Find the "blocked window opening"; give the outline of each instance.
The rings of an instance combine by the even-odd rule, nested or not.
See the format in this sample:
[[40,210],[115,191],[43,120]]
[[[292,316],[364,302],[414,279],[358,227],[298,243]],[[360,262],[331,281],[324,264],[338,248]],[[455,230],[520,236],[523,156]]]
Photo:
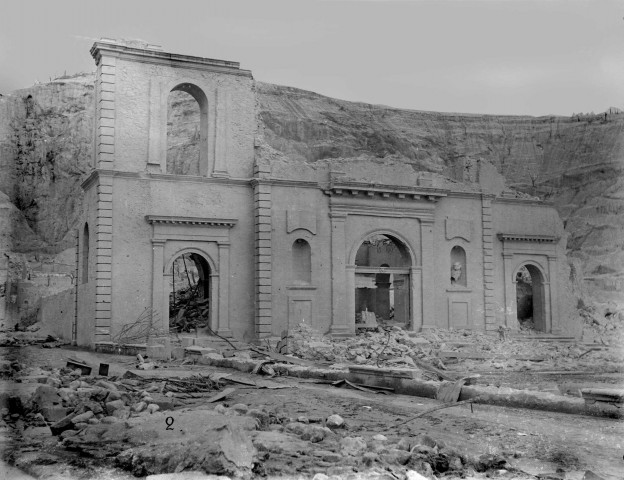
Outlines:
[[210,327],[210,268],[207,261],[200,255],[193,253],[185,253],[176,258],[172,265],[168,278],[169,298],[169,326],[171,330],[178,332],[188,332],[192,330],[196,332]]
[[467,287],[467,273],[466,254],[464,249],[460,246],[454,246],[451,250],[450,259],[451,263],[450,280],[451,285]]
[[532,330],[545,331],[544,288],[542,275],[538,268],[532,265],[524,265],[518,271],[516,275],[516,295],[517,317],[519,324],[521,330]]
[[86,222],[83,230],[82,249],[82,284],[87,283],[89,279],[89,236],[89,228]]
[[358,323],[370,324],[371,318],[378,322],[388,322],[407,323],[409,319],[410,304],[409,299],[409,289],[411,257],[407,248],[402,242],[392,236],[379,234],[367,238],[361,245],[356,253],[355,296],[356,327]]
[[203,175],[202,161],[205,157],[205,131],[206,127],[202,112],[206,107],[202,104],[205,97],[201,91],[193,85],[187,84],[182,84],[173,89],[168,96],[167,117],[167,138],[166,173],[181,175]]
[[305,284],[311,284],[311,248],[308,242],[302,239],[298,239],[293,243],[292,250],[292,263],[293,279],[296,283]]

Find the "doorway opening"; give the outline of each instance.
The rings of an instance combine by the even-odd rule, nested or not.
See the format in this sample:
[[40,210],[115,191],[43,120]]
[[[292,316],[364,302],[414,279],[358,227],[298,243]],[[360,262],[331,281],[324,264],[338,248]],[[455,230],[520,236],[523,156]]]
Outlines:
[[412,265],[411,257],[407,247],[399,240],[391,235],[381,234],[373,234],[363,241],[357,252],[355,262],[355,323],[370,325],[373,320],[377,323],[408,324],[410,317],[410,269]]
[[529,330],[546,331],[545,317],[544,294],[544,282],[542,274],[538,268],[529,264],[520,267],[516,274],[516,293],[517,319],[521,330]]
[[184,253],[176,258],[171,267],[169,279],[169,329],[178,333],[196,331],[211,326],[210,304],[211,300],[210,295],[210,268],[208,263],[201,255],[194,253]]

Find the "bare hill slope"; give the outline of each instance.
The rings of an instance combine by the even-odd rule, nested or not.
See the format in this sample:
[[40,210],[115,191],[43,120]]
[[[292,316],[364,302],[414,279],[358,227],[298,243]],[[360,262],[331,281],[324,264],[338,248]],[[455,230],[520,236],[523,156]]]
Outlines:
[[[258,117],[265,141],[288,158],[311,163],[321,160],[356,158],[362,156],[399,159],[418,171],[434,172],[458,181],[470,179],[477,163],[483,161],[494,165],[505,178],[509,186],[554,202],[564,220],[568,237],[568,257],[575,266],[573,273],[591,292],[604,300],[616,298],[624,283],[624,114],[617,113],[566,118],[560,117],[496,116],[413,111],[337,100],[306,91],[257,82]],[[93,115],[93,75],[77,75],[0,96],[0,195],[5,206],[0,211],[2,225],[11,225],[11,232],[3,232],[0,248],[8,254],[29,260],[46,258],[71,258],[67,251],[74,246],[73,232],[82,201],[80,182],[91,167]],[[194,138],[193,131],[173,133],[185,138]],[[176,108],[185,109],[184,102],[178,102]]]

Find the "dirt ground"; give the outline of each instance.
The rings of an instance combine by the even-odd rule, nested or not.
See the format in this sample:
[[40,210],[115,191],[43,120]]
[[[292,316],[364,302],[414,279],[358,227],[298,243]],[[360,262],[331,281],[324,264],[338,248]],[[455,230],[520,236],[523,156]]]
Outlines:
[[[202,399],[190,400],[173,410],[158,413],[148,418],[166,436],[167,422],[177,425],[215,408],[227,416],[242,405],[268,414],[273,422],[264,431],[297,433],[297,428],[323,426],[330,415],[338,414],[346,423],[319,442],[303,441],[293,436],[289,445],[282,444],[277,448],[259,448],[252,477],[271,476],[313,478],[317,473],[349,479],[368,474],[372,478],[405,478],[406,467],[391,454],[398,455],[398,449],[377,449],[374,436],[382,434],[387,445],[412,446],[430,442],[437,452],[444,452],[447,458],[461,457],[463,467],[436,474],[438,478],[540,478],[587,479],[587,469],[604,479],[624,478],[624,424],[619,420],[481,405],[462,405],[434,412],[410,422],[405,421],[439,403],[434,400],[395,394],[376,394],[286,377],[267,378],[205,366],[185,366],[162,368],[145,372],[134,369],[136,361],[133,357],[101,354],[68,348],[43,349],[36,345],[16,348],[2,348],[3,359],[20,362],[26,367],[62,368],[68,357],[79,357],[90,364],[109,363],[111,377],[123,375],[127,370],[153,378],[182,377],[199,374],[230,373],[234,379],[261,384],[262,388],[233,383],[227,385],[235,390],[222,401],[207,405]],[[37,478],[106,479],[136,479],[131,472],[120,470],[110,458],[94,458],[67,446],[45,431],[13,422],[5,416],[2,426],[3,459]],[[505,459],[499,466],[478,473],[474,466],[483,455]],[[357,452],[345,453],[346,437],[359,438],[366,444]],[[623,377],[620,373],[590,379],[595,381],[622,384]],[[258,447],[263,433],[250,431],[246,433]],[[5,390],[24,386],[5,380],[1,388]],[[555,376],[546,378],[546,383],[560,383],[565,380]],[[128,422],[141,422],[144,417],[134,413]]]

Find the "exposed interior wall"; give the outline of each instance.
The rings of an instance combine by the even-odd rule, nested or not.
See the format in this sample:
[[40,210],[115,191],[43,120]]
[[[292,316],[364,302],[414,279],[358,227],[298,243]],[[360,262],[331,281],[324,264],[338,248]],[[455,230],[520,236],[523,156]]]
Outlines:
[[72,325],[74,320],[75,300],[75,289],[69,289],[54,295],[42,297],[39,311],[38,320],[41,324],[41,331],[64,340],[68,342],[72,342]]
[[[85,193],[82,220],[78,230],[79,234],[78,241],[78,266],[77,271],[80,277],[76,279],[78,297],[76,317],[76,343],[81,346],[89,346],[95,340],[96,284],[95,274],[96,270],[96,254],[94,228],[97,224],[97,185],[92,185]],[[84,244],[84,225],[89,224],[89,254],[87,259],[88,267],[84,266],[85,258],[83,254]],[[84,278],[84,272],[89,272],[88,278]]]

